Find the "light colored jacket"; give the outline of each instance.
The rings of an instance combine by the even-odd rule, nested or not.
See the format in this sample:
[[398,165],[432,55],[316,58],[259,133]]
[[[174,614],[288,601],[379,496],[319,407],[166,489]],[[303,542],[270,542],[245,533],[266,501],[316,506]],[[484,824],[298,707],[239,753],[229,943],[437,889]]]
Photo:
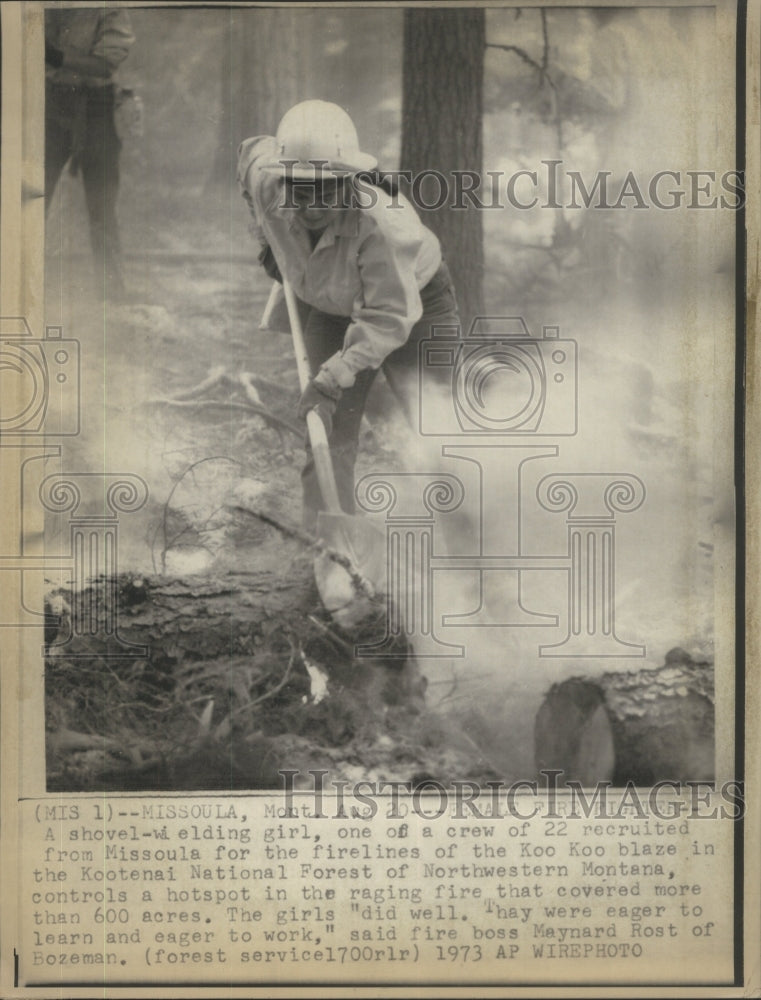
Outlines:
[[379,188],[355,182],[358,203],[336,212],[313,250],[307,230],[298,220],[295,211],[286,207],[282,177],[261,167],[277,159],[277,147],[272,136],[259,136],[244,141],[239,148],[238,180],[253,217],[252,231],[262,244],[270,245],[282,275],[291,283],[298,298],[325,313],[351,318],[341,350],[323,365],[343,388],[353,384],[357,373],[368,368],[377,369],[391,352],[404,344],[423,312],[420,292],[438,270],[442,259],[438,238],[421,223],[412,205],[400,195],[393,197]]
[[[112,82],[114,73],[126,57],[135,39],[132,29],[128,11],[124,9],[105,9],[97,8],[51,9],[46,12],[45,34],[46,42],[64,54],[64,65],[58,68],[46,67],[46,78],[57,84],[102,87]],[[91,56],[103,58],[112,73],[108,78],[91,76],[68,69],[65,64],[66,55]]]

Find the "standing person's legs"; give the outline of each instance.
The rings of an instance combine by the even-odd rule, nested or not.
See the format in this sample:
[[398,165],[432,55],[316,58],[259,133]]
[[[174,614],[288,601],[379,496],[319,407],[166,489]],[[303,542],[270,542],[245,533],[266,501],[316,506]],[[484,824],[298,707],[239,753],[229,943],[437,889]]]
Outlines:
[[[371,369],[359,373],[353,387],[343,391],[334,415],[329,444],[339,498],[344,512],[351,514],[355,512],[354,483],[354,470],[357,454],[361,422],[367,396],[376,372]],[[316,373],[322,363],[341,348],[349,319],[331,315],[312,309],[305,324],[304,336],[312,374]],[[302,473],[304,527],[313,532],[316,523],[317,513],[323,506],[309,441],[306,441],[306,460]]]
[[50,210],[65,167],[72,155],[74,147],[75,124],[81,103],[81,89],[69,86],[57,85],[47,81],[45,95],[45,142],[44,165],[46,236],[47,251],[51,254],[46,260],[45,273],[45,293],[51,301],[59,300],[65,283],[64,274],[67,267],[65,252],[68,244],[68,220],[65,206],[50,218]]
[[81,164],[90,229],[90,236],[97,274],[104,274],[106,295],[118,300],[124,296],[121,262],[121,249],[116,212],[116,204],[119,188],[119,158],[121,143],[114,126],[114,87],[106,87],[101,90],[94,90],[88,95],[87,112]]
[[[421,292],[423,315],[413,328],[406,343],[388,356],[384,361],[383,370],[389,385],[400,403],[412,428],[419,429],[421,400],[420,393],[420,342],[433,336],[433,327],[439,326],[449,328],[456,334],[460,325],[455,294],[450,274],[444,262],[428,284]],[[431,370],[446,392],[450,391],[450,371],[444,367]]]
[[45,107],[45,210],[48,210],[63,169],[71,154],[72,150],[76,95],[74,89],[48,84],[46,88]]

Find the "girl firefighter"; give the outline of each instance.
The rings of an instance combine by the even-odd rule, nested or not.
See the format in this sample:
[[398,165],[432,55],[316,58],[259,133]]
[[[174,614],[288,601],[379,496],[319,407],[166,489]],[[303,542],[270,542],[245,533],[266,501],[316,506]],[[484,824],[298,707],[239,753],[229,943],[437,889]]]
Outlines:
[[[374,157],[360,150],[356,130],[348,114],[335,104],[308,100],[291,108],[282,118],[275,137],[259,136],[245,140],[239,150],[238,181],[254,219],[254,230],[262,245],[260,259],[272,277],[286,277],[305,310],[304,334],[313,376],[300,401],[299,415],[315,407],[326,425],[340,500],[346,514],[354,512],[354,473],[360,425],[367,395],[379,367],[412,423],[417,419],[419,341],[430,337],[431,325],[458,325],[454,292],[437,237],[422,224],[411,204],[394,189],[381,188]],[[321,503],[310,451],[302,473],[305,527],[312,529]]]

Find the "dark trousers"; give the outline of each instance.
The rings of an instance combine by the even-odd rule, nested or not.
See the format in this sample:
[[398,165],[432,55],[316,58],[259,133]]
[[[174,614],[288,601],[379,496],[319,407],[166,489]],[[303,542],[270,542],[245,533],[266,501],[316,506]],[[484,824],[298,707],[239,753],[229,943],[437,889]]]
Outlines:
[[[432,325],[458,325],[457,305],[450,275],[444,263],[421,293],[423,315],[413,328],[407,342],[387,356],[381,368],[410,425],[417,428],[419,420],[419,369],[420,341],[430,338]],[[368,369],[359,373],[353,386],[343,391],[335,413],[329,443],[340,502],[344,511],[350,514],[355,512],[354,475],[361,422],[367,397],[376,374],[375,370]],[[304,327],[304,338],[312,372],[316,373],[322,363],[341,349],[350,318],[331,315],[310,307]],[[311,452],[307,441],[307,457],[302,473],[304,508],[304,526],[313,531],[318,511],[323,507]]]
[[63,169],[68,161],[73,174],[81,171],[88,215],[90,238],[97,274],[103,273],[106,294],[115,298],[123,297],[124,289],[121,267],[121,250],[115,209],[119,187],[119,157],[121,146],[114,124],[115,87],[89,88],[48,83],[46,89],[45,124],[45,201],[48,209]]

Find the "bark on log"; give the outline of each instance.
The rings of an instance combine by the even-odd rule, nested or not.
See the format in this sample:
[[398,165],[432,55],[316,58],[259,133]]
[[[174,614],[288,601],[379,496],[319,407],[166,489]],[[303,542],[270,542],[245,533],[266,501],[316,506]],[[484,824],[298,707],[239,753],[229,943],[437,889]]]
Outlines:
[[620,788],[628,782],[647,787],[659,781],[714,780],[714,675],[712,662],[693,660],[684,650],[677,648],[667,654],[665,664],[660,668],[572,678],[550,688],[538,712],[535,724],[535,757],[537,768],[563,770],[562,783],[575,780],[586,786],[605,780]]
[[[403,659],[354,659],[354,645],[382,639],[384,622],[377,615],[350,634],[341,631],[323,614],[312,576],[311,559],[301,558],[285,567],[286,575],[250,571],[214,579],[202,576],[179,579],[122,576],[116,582],[117,630],[107,635],[108,603],[114,580],[97,579],[84,594],[59,591],[49,601],[59,612],[58,628],[49,628],[46,664],[46,703],[48,734],[48,786],[50,790],[105,788],[236,788],[279,787],[278,767],[293,767],[292,747],[311,748],[310,766],[315,766],[315,748],[341,747],[360,733],[370,736],[387,730],[387,716],[414,718],[424,707],[425,680],[414,657]],[[68,748],[55,734],[69,730],[103,738],[102,746],[79,757],[80,773],[73,774]],[[91,610],[96,634],[76,634],[77,609],[84,604]],[[317,694],[326,678],[327,694]]]

